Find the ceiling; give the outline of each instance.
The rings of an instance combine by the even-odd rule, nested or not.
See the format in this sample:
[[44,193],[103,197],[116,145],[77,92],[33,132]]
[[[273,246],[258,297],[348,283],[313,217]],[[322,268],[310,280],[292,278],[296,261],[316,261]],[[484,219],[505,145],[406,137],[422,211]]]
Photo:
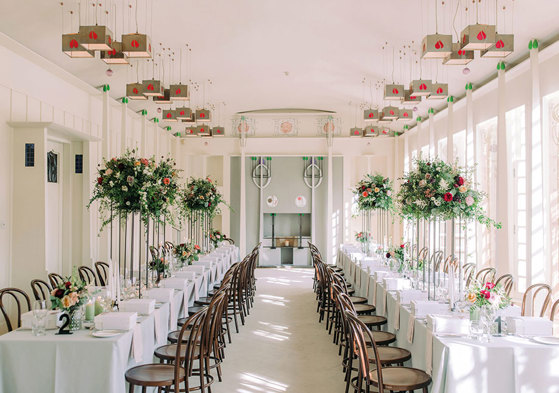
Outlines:
[[[392,79],[392,47],[396,58],[395,81],[408,83],[410,76],[410,62],[405,55],[403,63],[399,59],[399,50],[414,41],[416,48],[424,35],[435,31],[434,0],[282,0],[214,0],[196,1],[174,0],[139,0],[140,32],[152,29],[154,48],[161,44],[176,51],[187,43],[192,48],[191,73],[182,79],[193,79],[202,87],[193,94],[193,105],[201,105],[204,81],[212,80],[211,86],[206,81],[206,101],[225,104],[220,117],[225,125],[231,124],[225,119],[237,112],[281,108],[309,108],[338,112],[349,129],[361,114],[357,106],[370,98],[369,84],[384,78]],[[104,72],[108,67],[100,59],[71,59],[61,52],[62,12],[59,0],[2,0],[0,6],[0,30],[61,67],[94,86],[110,83],[110,94],[116,98],[123,96],[125,84],[134,80],[136,72],[125,66],[112,66],[114,75],[108,78]],[[559,4],[557,0],[498,0],[499,9],[499,31],[515,33],[515,53],[505,60],[514,61],[526,55],[529,40],[535,37],[543,41],[548,40],[559,32],[556,26]],[[463,75],[461,66],[435,66],[437,60],[425,61],[422,66],[423,76],[449,83],[450,94],[461,96],[466,82],[480,83],[496,71],[497,59],[480,59],[476,58],[469,66],[471,74]],[[439,33],[451,33],[453,15],[459,0],[439,0]],[[471,0],[463,0],[456,18],[456,28],[459,32],[469,20],[475,22],[475,13],[463,11]],[[482,0],[479,7],[481,20],[494,23],[495,0]],[[65,32],[70,32],[69,9],[78,10],[78,1],[64,3]],[[108,4],[126,8],[130,0],[105,0]],[[119,10],[116,28],[118,36],[123,32],[122,16]],[[143,21],[146,8],[154,10],[151,20]],[[428,105],[424,103],[418,107],[418,113],[426,113]],[[144,67],[142,72],[151,78],[151,68]],[[416,65],[412,76],[417,79],[419,71]],[[93,2],[83,0],[82,10]],[[188,71],[185,63],[183,75]]]

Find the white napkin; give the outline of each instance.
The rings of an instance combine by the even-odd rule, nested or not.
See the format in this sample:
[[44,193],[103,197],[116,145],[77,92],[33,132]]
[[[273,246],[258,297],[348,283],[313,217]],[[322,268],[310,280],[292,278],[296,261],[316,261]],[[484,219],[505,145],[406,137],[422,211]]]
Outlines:
[[136,326],[137,318],[138,313],[134,312],[108,312],[97,315],[94,319],[95,327],[98,330],[129,330]]
[[412,314],[411,313],[408,322],[408,327],[407,338],[409,343],[411,344],[413,343],[414,335],[415,316]]
[[498,310],[496,314],[497,318],[499,316],[504,319],[504,318],[509,317],[520,317],[521,315],[521,308],[515,305],[511,305],[503,309]]
[[394,316],[394,328],[395,330],[399,330],[400,328],[400,303],[396,301],[395,303]]
[[156,300],[148,298],[144,298],[140,299],[134,299],[124,300],[119,303],[119,311],[126,312],[136,312],[141,315],[148,315],[152,313],[155,309],[155,304]]
[[[185,278],[190,280],[194,280],[196,278],[197,274],[195,271],[179,271],[175,273],[175,277],[180,278]],[[201,274],[203,273],[198,273]]]
[[553,324],[550,319],[541,317],[507,317],[506,319],[508,332],[516,335],[535,336],[552,336]]
[[174,295],[174,291],[173,288],[154,288],[147,290],[144,294],[144,298],[154,299],[158,302],[165,303],[172,303]]
[[425,351],[426,365],[426,370],[425,370],[427,374],[432,375],[432,371],[433,367],[432,363],[433,361],[433,334],[431,330],[427,329],[426,334],[426,347]]
[[131,351],[131,355],[134,359],[136,363],[142,362],[143,358],[143,338],[141,326],[140,324],[136,324],[134,327],[132,341]]
[[[63,325],[59,318],[63,313],[58,310],[49,310],[47,313],[45,329],[56,329]],[[32,329],[33,319],[33,313],[34,312],[31,311],[21,314],[21,329]]]
[[400,304],[410,304],[412,300],[427,300],[427,293],[419,290],[413,289],[409,289],[405,290],[402,290],[397,292],[397,296],[396,297]]
[[411,288],[411,281],[407,279],[396,277],[384,277],[383,280],[383,284],[386,290],[389,291],[406,290]]
[[447,334],[451,334],[468,335],[470,332],[470,325],[469,316],[463,315],[451,314],[453,315],[444,315],[429,314],[427,317],[427,325],[428,329],[434,333]]
[[411,303],[411,312],[416,318],[420,318],[424,317],[428,314],[448,314],[449,310],[449,305],[445,303],[440,303],[436,301],[432,301],[412,300]]

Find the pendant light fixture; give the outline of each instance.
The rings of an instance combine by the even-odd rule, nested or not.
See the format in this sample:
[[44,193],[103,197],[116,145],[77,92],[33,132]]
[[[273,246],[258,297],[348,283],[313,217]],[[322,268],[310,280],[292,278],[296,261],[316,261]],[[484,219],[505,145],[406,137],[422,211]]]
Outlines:
[[423,39],[422,44],[421,58],[428,59],[441,59],[446,57],[450,55],[452,48],[452,36],[444,34],[439,34],[438,29],[438,0],[434,0],[435,2],[435,23],[436,25],[435,34],[426,35]]
[[155,67],[156,65],[155,58],[151,60],[152,64],[152,80],[143,80],[144,88],[144,95],[151,97],[160,97],[164,96],[164,88],[161,79],[155,79]]
[[[495,33],[495,44],[483,51],[481,51],[481,57],[486,58],[504,58],[511,54],[514,50],[514,34],[501,34]],[[495,0],[495,23],[496,29],[498,24],[498,0]]]
[[[62,51],[67,55],[72,58],[94,58],[94,52],[86,49],[79,42],[79,35],[76,33],[72,33],[68,34],[62,34]],[[61,3],[62,17],[62,30],[64,33],[64,8],[63,3]],[[69,12],[70,17],[70,26],[72,26],[72,22],[74,18],[74,13],[71,9]],[[78,11],[78,26],[79,24],[79,19],[80,11]],[[77,5],[80,7],[80,4]]]
[[421,101],[421,96],[417,96],[412,94],[410,91],[411,90],[405,90],[404,93],[404,98],[402,102],[402,104],[406,105],[410,105],[420,103]]
[[162,117],[163,121],[170,122],[177,122],[176,111],[176,109],[166,109],[168,110],[163,110],[163,114]]
[[85,48],[89,50],[100,51],[108,51],[112,50],[111,44],[113,35],[110,29],[106,26],[98,25],[98,15],[100,11],[101,3],[92,3],[95,15],[95,25],[91,26],[80,26],[79,28],[78,35],[80,44]]
[[[145,88],[144,84],[139,82],[139,63],[137,60],[136,65],[136,74],[137,82],[133,83],[128,83],[126,86],[126,96],[131,100],[147,100],[147,96],[144,94]],[[131,64],[130,67],[134,67]]]
[[474,51],[466,50],[461,48],[461,43],[452,43],[452,53],[443,60],[443,64],[448,65],[465,65],[469,63],[474,60]]
[[395,58],[394,48],[392,48],[392,84],[385,84],[384,89],[384,99],[392,101],[401,101],[404,97],[404,86],[394,82]]
[[[140,34],[138,31],[138,0],[136,0],[135,12],[136,32],[129,34],[122,34],[122,49],[124,54],[130,58],[152,58],[152,47],[150,37],[146,34]],[[146,7],[146,19],[148,15]],[[129,4],[129,9],[133,8]]]
[[466,26],[462,31],[460,35],[461,37],[461,49],[468,50],[484,50],[489,48],[495,44],[496,40],[496,25],[480,24],[479,21],[479,3],[477,0],[475,9],[476,15],[476,24]]
[[410,109],[402,108],[400,109],[399,118],[401,120],[409,121],[413,120],[413,111]]
[[179,107],[175,109],[176,113],[176,119],[184,121],[185,120],[192,120],[193,118],[192,110],[190,108],[184,107]]
[[[215,136],[224,136],[225,134],[225,128],[220,126],[216,126],[212,128],[212,135]],[[222,109],[225,104],[224,102],[220,102],[217,109],[218,113],[218,124],[221,124],[222,116]]]
[[383,108],[381,121],[386,120],[391,120],[389,121],[397,120],[399,117],[400,109],[394,106],[387,106]]
[[195,126],[187,126],[185,129],[185,136],[189,137],[193,137],[198,135],[197,127]]
[[[203,85],[203,92],[202,109],[197,109],[195,112],[195,120],[198,122],[210,122],[211,120],[211,114],[210,110],[204,108],[206,103],[206,80]],[[208,78],[207,82],[210,86],[213,83]]]
[[[182,57],[183,59],[182,47],[180,50],[179,73],[179,84],[170,84],[170,98],[173,100],[188,101],[190,98],[188,85],[182,83]],[[188,55],[191,50],[186,43],[187,51],[187,55],[189,59],[190,57]]]
[[[111,44],[111,50],[107,51],[100,51],[100,58],[107,64],[130,64],[126,56],[122,51],[122,42],[114,41]],[[117,35],[116,32],[116,4],[113,10],[114,16],[115,40]]]
[[200,125],[196,127],[197,134],[200,136],[210,136],[211,134],[211,127],[208,125]]
[[363,135],[363,131],[362,129],[357,127],[354,127],[350,129],[350,137],[361,137]]
[[363,137],[373,137],[378,136],[378,127],[374,126],[368,126],[364,128],[363,133]]

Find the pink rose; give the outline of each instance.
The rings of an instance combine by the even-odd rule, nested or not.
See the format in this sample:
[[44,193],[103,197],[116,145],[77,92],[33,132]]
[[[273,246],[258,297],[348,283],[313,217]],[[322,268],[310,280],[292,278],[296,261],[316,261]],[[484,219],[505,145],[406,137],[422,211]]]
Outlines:
[[471,196],[467,196],[465,200],[467,206],[469,206],[473,205],[474,201],[473,197]]

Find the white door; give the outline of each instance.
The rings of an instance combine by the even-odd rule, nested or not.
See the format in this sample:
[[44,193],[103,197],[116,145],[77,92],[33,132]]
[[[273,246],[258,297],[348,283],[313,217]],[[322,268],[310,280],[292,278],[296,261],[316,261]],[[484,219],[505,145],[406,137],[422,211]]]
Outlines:
[[62,214],[63,190],[62,167],[63,159],[62,155],[63,149],[63,144],[58,142],[47,141],[47,151],[55,154],[56,170],[51,175],[56,173],[56,182],[49,181],[49,161],[47,157],[47,179],[46,202],[46,269],[49,273],[53,272],[62,274]]

